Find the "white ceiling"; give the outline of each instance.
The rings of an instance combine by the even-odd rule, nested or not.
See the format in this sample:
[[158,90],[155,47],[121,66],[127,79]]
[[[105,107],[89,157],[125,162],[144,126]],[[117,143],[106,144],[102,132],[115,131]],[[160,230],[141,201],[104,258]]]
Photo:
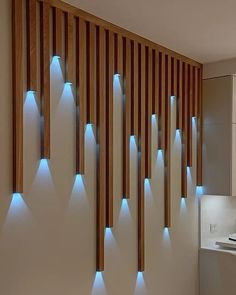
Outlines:
[[183,54],[200,62],[206,63],[236,57],[236,0],[115,0],[64,0],[67,2],[111,22],[116,24],[151,40],[164,46]]

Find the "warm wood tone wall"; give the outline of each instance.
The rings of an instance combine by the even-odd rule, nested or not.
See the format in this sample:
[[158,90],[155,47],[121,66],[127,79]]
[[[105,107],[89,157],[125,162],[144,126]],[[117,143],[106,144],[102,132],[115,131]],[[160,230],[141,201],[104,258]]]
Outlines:
[[[26,45],[27,91],[36,91],[41,98],[42,133],[41,144],[42,158],[50,159],[50,63],[53,56],[58,56],[65,64],[65,82],[72,84],[76,91],[76,174],[84,175],[84,161],[85,127],[88,122],[94,125],[98,145],[97,166],[97,270],[103,271],[104,267],[104,237],[105,227],[114,227],[113,220],[113,75],[118,73],[124,96],[123,115],[123,194],[120,198],[130,198],[130,136],[135,135],[139,153],[138,168],[138,222],[137,226],[138,240],[138,270],[143,272],[145,264],[144,200],[145,196],[144,185],[145,178],[151,178],[151,119],[153,114],[158,117],[159,131],[159,139],[158,148],[163,150],[164,154],[165,174],[165,192],[163,197],[165,201],[165,214],[164,227],[171,227],[171,190],[170,181],[171,173],[170,118],[171,96],[175,96],[177,100],[177,128],[181,130],[182,138],[182,164],[181,197],[187,197],[187,167],[192,165],[192,116],[197,118],[198,141],[197,156],[197,185],[202,185],[202,103],[201,99],[202,77],[202,66],[198,63],[150,41],[107,22],[58,0],[12,0],[13,50],[13,191],[23,193],[23,95],[24,91],[23,62],[23,49]],[[39,31],[40,44],[37,37]]]

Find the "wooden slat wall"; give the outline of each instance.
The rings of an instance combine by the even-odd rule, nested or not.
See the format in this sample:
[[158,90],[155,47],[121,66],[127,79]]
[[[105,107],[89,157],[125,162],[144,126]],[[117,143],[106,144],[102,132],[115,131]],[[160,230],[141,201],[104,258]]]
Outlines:
[[171,129],[171,105],[170,101],[171,91],[171,60],[170,56],[166,55],[165,56],[165,95],[164,99],[165,107],[165,146],[164,161],[165,165],[164,182],[164,187],[165,209],[165,222],[164,220],[165,227],[169,228],[171,225],[171,185],[170,187],[171,181],[171,152],[170,139],[171,133],[170,135]]
[[87,122],[96,125],[96,110],[97,106],[96,101],[96,29],[95,25],[91,23],[87,23]]
[[40,42],[41,46],[40,51],[40,70],[41,92],[41,151],[41,159],[50,159],[50,34],[50,27],[49,29],[50,21],[49,15],[50,11],[50,6],[46,3],[42,2],[40,5]]
[[146,60],[145,53],[145,46],[139,43],[138,52],[138,97],[139,103],[138,101],[139,106],[138,115],[139,115],[138,124],[139,139],[138,146],[138,271],[143,271],[145,267],[145,256],[144,258],[145,249],[144,240],[145,242],[144,232],[145,228],[144,223],[144,211],[145,213],[144,204],[144,198],[145,194],[144,187],[146,160],[146,141],[145,143],[146,137],[146,127],[145,129],[146,117],[145,84],[146,84],[145,73],[146,66],[145,64]]
[[37,52],[36,54],[37,48],[37,41],[36,20],[36,8],[37,0],[26,0],[26,4],[27,28],[27,90],[34,91],[38,90],[37,89]]
[[[13,23],[13,192],[23,192],[23,40],[26,39],[27,57],[26,63],[27,73],[27,90],[37,91],[37,68],[40,67],[40,79],[42,130],[42,158],[50,159],[50,44],[52,43],[52,54],[61,58],[61,63],[65,63],[65,81],[74,84],[76,92],[76,173],[84,175],[85,169],[84,157],[85,141],[85,127],[87,123],[93,124],[98,146],[97,163],[97,254],[96,267],[98,271],[104,270],[104,235],[105,227],[114,227],[113,211],[113,76],[116,72],[120,75],[120,82],[124,96],[123,131],[123,197],[130,198],[130,136],[135,135],[138,151],[138,244],[138,270],[143,271],[145,267],[145,220],[144,216],[145,186],[146,178],[151,178],[151,115],[156,113],[158,120],[158,148],[162,149],[164,156],[164,175],[165,227],[171,227],[171,96],[175,96],[177,100],[177,109],[176,128],[181,130],[182,142],[181,197],[187,197],[187,166],[192,166],[192,116],[197,118],[197,184],[202,186],[202,66],[198,63],[150,41],[89,14],[59,0],[13,0],[13,11],[12,15]],[[40,6],[40,45],[37,41],[37,10]],[[23,7],[26,7],[26,38],[24,38]],[[40,50],[40,66],[37,59],[38,45]],[[52,14],[52,34],[49,33]]]
[[55,7],[53,9],[53,56],[62,57],[62,18],[63,16],[62,12],[59,8]]
[[76,41],[77,39],[76,50],[77,57],[76,59],[77,64],[76,69],[77,73],[76,78],[77,87],[76,102],[77,109],[76,110],[76,135],[77,133],[76,140],[76,174],[84,174],[84,156],[85,140],[84,136],[86,120],[86,76],[86,25],[85,21],[81,19],[77,19],[76,28]]
[[106,227],[113,227],[113,168],[113,86],[114,64],[114,36],[113,32],[107,31],[106,34],[106,145],[107,149],[106,156]]
[[12,5],[12,63],[13,97],[13,192],[22,193],[23,191],[23,0],[13,0]]
[[97,115],[98,125],[98,134],[99,152],[98,161],[97,184],[97,229],[98,227],[97,236],[97,271],[104,270],[104,242],[105,220],[105,205],[106,179],[106,173],[105,169],[106,165],[106,154],[107,150],[106,143],[106,125],[105,114],[106,110],[105,101],[105,32],[103,28],[97,28],[97,64],[98,70],[97,75],[98,79],[98,90],[97,94],[98,100],[98,111]]
[[66,13],[65,18],[65,62],[66,66],[65,75],[65,81],[68,83],[74,84],[75,79],[74,62],[74,17],[72,14],[68,13]]
[[130,198],[130,146],[131,124],[131,43],[129,39],[124,39],[123,46],[123,59],[124,87],[124,92],[125,96],[123,110],[123,198]]

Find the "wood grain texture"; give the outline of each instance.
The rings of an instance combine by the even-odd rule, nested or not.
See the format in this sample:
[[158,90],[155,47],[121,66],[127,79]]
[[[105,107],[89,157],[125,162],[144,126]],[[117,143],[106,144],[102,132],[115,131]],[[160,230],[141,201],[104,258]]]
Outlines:
[[12,3],[12,68],[12,72],[13,102],[13,193],[23,193],[23,4],[22,0],[13,0]]
[[105,99],[105,55],[106,57],[105,48],[105,32],[103,28],[97,26],[97,80],[98,84],[97,87],[98,109],[97,115],[98,137],[99,151],[98,155],[97,178],[97,265],[97,271],[104,271],[104,242],[105,220],[105,205],[106,183],[106,124],[105,114],[106,110]]
[[65,16],[65,82],[73,84],[75,83],[75,73],[74,68],[75,70],[74,63],[74,18],[72,14],[68,13],[66,13]]
[[192,123],[193,105],[193,74],[191,65],[188,65],[188,101],[187,120],[187,127],[188,131],[187,132],[188,136],[187,141],[187,165],[188,167],[192,167]]
[[39,0],[37,1],[50,3],[51,6],[59,8],[63,11],[72,13],[75,17],[79,17],[86,20],[86,21],[91,22],[107,30],[110,30],[116,33],[135,41],[156,50],[164,52],[164,53],[180,59],[184,62],[186,62],[196,66],[200,67],[200,63],[197,62],[191,59],[165,47],[155,43],[147,39],[118,26],[102,19],[89,13],[82,10],[64,2],[60,0]]
[[113,196],[114,192],[113,181],[113,166],[114,162],[113,157],[113,103],[114,105],[113,96],[113,88],[114,66],[114,35],[111,31],[106,31],[106,150],[107,148],[106,157],[106,227],[113,227]]
[[96,90],[96,37],[96,29],[95,25],[91,23],[87,23],[87,122],[96,125],[96,109],[97,105]]
[[202,186],[202,154],[203,134],[203,126],[202,107],[202,67],[198,69],[198,109],[197,128],[197,186]]
[[56,7],[53,7],[53,56],[63,57],[62,56],[62,16],[63,18],[62,10]]
[[38,90],[37,83],[37,34],[36,13],[36,5],[37,1],[35,0],[27,0],[26,3],[26,17],[27,39],[27,90],[32,91],[36,91]]
[[194,74],[194,96],[193,109],[193,113],[194,117],[196,117],[197,119],[198,113],[198,105],[199,89],[198,83],[199,81],[198,73],[198,69],[197,67],[193,67],[194,71],[193,76]]
[[50,8],[47,3],[42,2],[40,5],[40,71],[41,93],[41,119],[42,117],[41,124],[41,159],[50,159],[50,35],[49,12]]
[[145,132],[146,134],[145,125],[145,119],[146,113],[145,109],[146,105],[145,100],[145,67],[146,69],[145,62],[146,61],[145,54],[145,46],[139,44],[138,53],[138,81],[139,89],[138,87],[139,105],[139,133],[138,154],[139,152],[138,161],[138,271],[143,271],[145,267],[145,234],[144,229],[145,231],[145,221],[144,214],[145,210],[144,205],[144,194],[145,194],[144,190],[145,168],[146,157]]
[[131,135],[135,135],[137,140],[138,134],[138,43],[132,40],[131,45]]
[[182,107],[183,97],[183,63],[179,60],[177,60],[177,98],[176,121],[176,129],[181,130],[182,128],[182,113],[183,105]]
[[76,77],[76,109],[76,174],[84,174],[84,164],[85,166],[84,160],[85,138],[86,111],[86,69],[86,22],[80,19],[77,19],[76,26],[77,33],[76,40],[77,44],[76,47],[77,59],[76,72],[77,70]]
[[151,113],[158,115],[159,113],[159,55],[158,51],[154,50],[153,51],[153,112]]
[[130,146],[131,124],[131,43],[129,39],[124,39],[123,48],[124,48],[123,53],[123,60],[124,88],[124,92],[125,96],[123,110],[123,198],[130,198]]
[[152,51],[150,48],[146,47],[146,62],[145,60],[146,68],[146,72],[145,79],[146,77],[145,86],[145,101],[146,105],[145,108],[146,112],[145,119],[145,129],[146,127],[145,135],[146,133],[145,139],[145,143],[146,147],[145,148],[146,154],[145,177],[149,179],[151,178],[151,130],[152,124],[151,120],[152,114],[152,100],[153,80],[153,76],[152,69],[153,71],[152,64],[153,60]]
[[164,162],[165,166],[164,181],[164,187],[165,207],[165,217],[164,226],[168,228],[171,226],[171,144],[170,140],[171,136],[171,85],[171,57],[167,55],[165,55],[165,82],[166,80],[165,87],[165,126],[166,126],[165,131],[165,145]]
[[159,149],[165,150],[165,135],[166,133],[165,128],[166,130],[165,121],[165,112],[166,114],[165,106],[166,108],[165,101],[165,86],[166,82],[165,75],[165,55],[161,52],[159,52],[159,106],[158,110],[159,110],[158,116],[159,118],[158,123],[159,127],[158,131],[159,137],[158,141],[159,143]]
[[181,168],[181,197],[186,198],[187,196],[187,118],[188,98],[187,96],[188,92],[188,69],[187,64],[183,63],[183,69],[182,86],[183,90],[182,105],[182,152],[181,159],[182,157],[181,163],[182,161]]

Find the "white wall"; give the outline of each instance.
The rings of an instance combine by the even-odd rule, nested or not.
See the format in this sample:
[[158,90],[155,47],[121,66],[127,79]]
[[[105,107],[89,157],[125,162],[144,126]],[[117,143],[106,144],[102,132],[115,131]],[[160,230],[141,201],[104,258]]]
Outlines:
[[51,69],[52,76],[51,91],[51,121],[52,157],[48,164],[44,161],[39,162],[40,152],[39,113],[34,97],[27,96],[24,105],[24,196],[11,195],[11,25],[10,0],[1,0],[0,5],[0,87],[0,225],[0,294],[9,295],[79,295],[107,295],[155,294],[168,295],[198,295],[198,201],[195,195],[195,175],[196,159],[195,146],[196,136],[194,136],[194,168],[189,171],[188,188],[189,198],[185,201],[180,200],[180,170],[181,164],[179,135],[175,131],[175,107],[173,103],[172,122],[172,220],[173,226],[169,232],[163,231],[164,213],[163,174],[163,164],[161,152],[157,156],[156,147],[157,133],[155,120],[153,124],[153,177],[150,185],[146,185],[145,210],[146,246],[146,269],[143,275],[137,273],[137,197],[136,193],[137,157],[135,145],[131,145],[131,198],[127,204],[121,202],[121,98],[119,85],[115,87],[115,136],[114,141],[115,169],[114,174],[115,184],[114,203],[115,225],[111,233],[106,232],[105,251],[105,270],[103,274],[95,274],[95,239],[96,235],[95,212],[95,144],[90,126],[86,132],[86,173],[83,181],[74,177],[75,163],[75,109],[73,96],[69,89],[65,87],[57,62],[53,62]]
[[232,58],[232,59],[223,60],[218,62],[211,63],[207,63],[203,65],[203,77],[204,79],[218,77],[229,75],[235,75],[236,73],[236,58]]

